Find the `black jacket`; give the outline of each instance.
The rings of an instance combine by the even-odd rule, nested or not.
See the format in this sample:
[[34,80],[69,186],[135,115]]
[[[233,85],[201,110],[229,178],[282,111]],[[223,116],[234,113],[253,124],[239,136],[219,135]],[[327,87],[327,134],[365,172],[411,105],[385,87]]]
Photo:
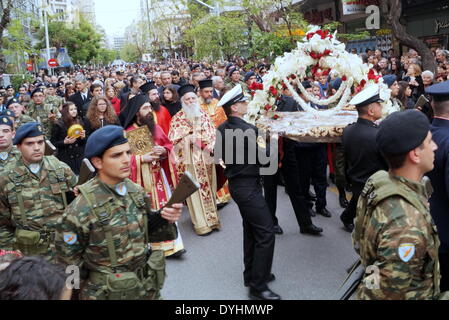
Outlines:
[[358,118],[357,122],[349,125],[344,129],[342,141],[346,165],[346,170],[351,183],[356,183],[360,185],[364,185],[370,176],[380,170],[384,170],[388,171],[388,166],[377,147],[376,140],[376,135],[378,131],[378,128],[376,124],[366,119]]
[[[75,174],[78,175],[82,161],[84,157],[84,150],[86,142],[86,139],[77,138],[79,139],[73,144],[68,145],[64,144],[64,141],[67,136],[68,127],[66,125],[62,120],[58,120],[52,128],[51,138],[50,140],[57,149],[56,157],[60,160],[68,164]],[[82,127],[83,125],[82,121],[81,123]]]
[[433,135],[432,139],[437,144],[438,148],[435,153],[434,169],[428,173],[434,191],[430,199],[430,212],[437,227],[439,237],[441,241],[440,252],[449,253],[449,121],[443,119],[435,118],[433,121],[430,129]]
[[68,100],[74,103],[76,106],[78,110],[78,115],[83,121],[86,115],[86,114],[83,109],[83,106],[91,101],[93,97],[89,91],[87,94],[87,99],[83,99],[81,94],[80,92],[76,92],[74,95],[70,96]]
[[[257,139],[258,133],[257,127],[248,123],[241,118],[229,116],[225,122],[218,127],[216,144],[214,153],[217,162],[221,158],[226,166],[224,173],[228,179],[248,177],[252,177],[256,178],[260,176],[260,168],[268,164],[262,164],[258,155],[261,154],[269,155],[269,144],[265,143],[267,148],[264,148],[264,143],[259,141],[263,138]],[[242,130],[241,132],[249,134],[248,137],[244,137],[244,134],[238,134],[238,129]],[[226,151],[231,151],[230,147],[232,145],[233,155],[226,154]],[[232,140],[227,141],[233,131],[235,135]],[[251,155],[253,156],[257,155],[257,159],[251,159]],[[237,143],[237,139],[241,139],[242,143]],[[241,149],[237,150],[239,144],[241,145]]]
[[[99,128],[93,129],[90,122],[87,118],[85,121],[85,126],[84,126],[86,133],[86,138],[88,137]],[[101,127],[103,127],[107,125],[114,125],[121,126],[121,125],[119,120],[117,116],[116,121],[109,123],[106,119],[100,120],[102,124]]]
[[182,105],[180,101],[178,100],[177,102],[173,102],[169,103],[167,102],[163,103],[163,106],[166,107],[169,112],[171,116],[172,117],[182,109]]

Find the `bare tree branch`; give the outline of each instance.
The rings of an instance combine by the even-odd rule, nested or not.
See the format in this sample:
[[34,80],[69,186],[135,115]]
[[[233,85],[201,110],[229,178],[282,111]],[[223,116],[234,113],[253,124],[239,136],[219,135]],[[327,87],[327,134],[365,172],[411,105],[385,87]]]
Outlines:
[[425,70],[429,70],[435,73],[437,66],[432,52],[423,41],[407,33],[405,26],[401,24],[400,20],[402,12],[402,0],[386,0],[388,4],[389,8],[388,22],[391,25],[394,36],[403,44],[407,46],[416,50],[422,59],[422,65]]

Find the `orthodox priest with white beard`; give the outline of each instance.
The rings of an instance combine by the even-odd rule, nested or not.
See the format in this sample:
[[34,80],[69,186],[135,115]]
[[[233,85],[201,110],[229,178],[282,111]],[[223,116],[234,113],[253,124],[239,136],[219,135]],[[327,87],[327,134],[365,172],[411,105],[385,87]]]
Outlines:
[[217,212],[216,199],[216,174],[214,160],[212,155],[214,149],[216,134],[216,129],[210,117],[201,108],[199,104],[199,100],[195,92],[195,87],[191,85],[185,85],[178,89],[182,104],[182,110],[177,113],[172,119],[169,134],[169,138],[172,142],[174,147],[175,159],[178,174],[182,175],[185,171],[189,171],[193,177],[201,186],[200,190],[192,195],[187,201],[192,222],[196,233],[202,236],[209,235],[213,230],[221,228]]

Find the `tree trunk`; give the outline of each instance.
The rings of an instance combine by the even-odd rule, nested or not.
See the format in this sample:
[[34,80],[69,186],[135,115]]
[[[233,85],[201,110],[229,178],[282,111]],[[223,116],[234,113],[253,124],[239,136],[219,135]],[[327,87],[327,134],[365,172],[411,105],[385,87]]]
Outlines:
[[402,0],[386,0],[389,6],[388,23],[391,25],[394,36],[403,44],[407,46],[416,50],[421,57],[423,70],[429,70],[435,73],[437,66],[435,59],[432,52],[423,41],[407,33],[406,28],[400,23],[400,19],[402,12]]
[[6,60],[5,56],[3,52],[3,38],[4,32],[8,27],[11,21],[11,11],[13,6],[12,1],[14,0],[8,0],[3,10],[3,14],[0,23],[0,74],[2,74],[6,73]]

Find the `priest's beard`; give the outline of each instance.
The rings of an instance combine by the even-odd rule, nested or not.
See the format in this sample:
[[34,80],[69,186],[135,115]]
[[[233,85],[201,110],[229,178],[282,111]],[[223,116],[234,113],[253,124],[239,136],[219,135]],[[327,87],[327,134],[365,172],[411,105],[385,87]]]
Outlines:
[[149,129],[151,134],[154,135],[154,131],[155,125],[154,117],[152,112],[150,112],[144,117],[142,117],[139,113],[137,116],[137,121],[138,125],[142,126],[146,125]]
[[159,111],[161,106],[161,102],[159,98],[158,98],[155,100],[150,102],[151,105],[153,110],[156,112],[158,112]]
[[185,114],[187,119],[193,122],[193,121],[197,120],[197,118],[201,117],[201,109],[199,104],[197,103],[193,103],[189,105],[188,105],[183,102],[182,103],[182,108]]

